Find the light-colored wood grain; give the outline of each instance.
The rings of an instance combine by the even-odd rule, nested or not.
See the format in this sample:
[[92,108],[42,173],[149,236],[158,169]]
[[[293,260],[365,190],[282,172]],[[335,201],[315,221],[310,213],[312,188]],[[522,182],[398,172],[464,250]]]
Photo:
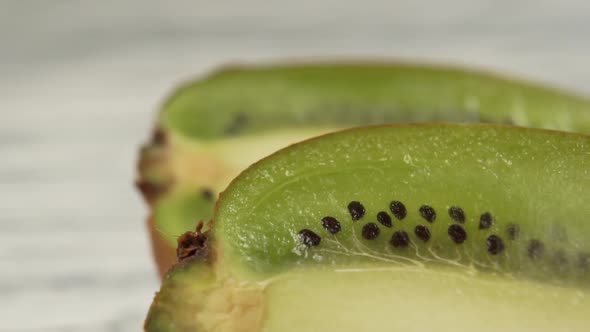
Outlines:
[[0,1],[0,221],[0,331],[138,331],[159,281],[151,261],[144,221],[147,211],[132,185],[137,147],[147,136],[158,103],[174,84],[224,63],[300,57],[396,57],[481,66],[531,78],[590,94],[590,26],[588,1],[448,1],[438,8],[431,2],[360,1],[355,3],[332,0],[311,3],[256,1],[227,3],[210,1],[149,4],[145,1],[58,1]]

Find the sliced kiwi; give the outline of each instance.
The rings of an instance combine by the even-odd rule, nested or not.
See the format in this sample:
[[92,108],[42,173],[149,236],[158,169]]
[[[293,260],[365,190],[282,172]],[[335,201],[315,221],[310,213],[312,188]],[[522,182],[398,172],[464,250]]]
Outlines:
[[187,233],[178,239],[180,263],[169,273],[153,303],[146,321],[147,331],[464,331],[587,331],[590,300],[590,136],[543,130],[491,125],[432,125],[402,125],[360,128],[330,134],[290,146],[254,164],[232,181],[217,203],[212,223]]
[[338,129],[365,124],[436,121],[455,122],[491,122],[590,133],[590,100],[551,89],[480,72],[442,67],[404,64],[320,64],[235,68],[223,70],[203,79],[182,86],[164,103],[151,142],[144,147],[140,157],[138,186],[152,207],[150,222],[156,256],[162,273],[172,265],[176,237],[194,227],[195,222],[211,218],[216,197],[238,173],[252,163],[285,146],[307,138]]

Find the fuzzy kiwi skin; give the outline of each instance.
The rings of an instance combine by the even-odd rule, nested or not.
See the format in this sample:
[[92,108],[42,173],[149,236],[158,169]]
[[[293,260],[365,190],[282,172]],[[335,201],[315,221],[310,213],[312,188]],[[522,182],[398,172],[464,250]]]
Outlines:
[[[590,141],[588,136],[519,128],[482,125],[401,125],[347,130],[297,144],[258,162],[235,179],[220,199],[214,219],[215,232],[225,256],[232,257],[232,268],[267,274],[303,265],[354,264],[370,261],[366,253],[398,265],[448,264],[518,275],[560,283],[590,286],[590,272],[587,258],[590,253],[590,207],[587,203],[590,185]],[[404,202],[408,215],[402,220],[393,219],[393,228],[384,227],[376,221],[378,212],[388,211],[393,200]],[[333,235],[321,223],[327,215],[340,221],[342,229]],[[422,205],[432,206],[438,215],[434,222],[427,221],[419,212]],[[363,204],[364,214],[361,218],[351,216],[349,204],[355,201]],[[374,239],[365,238],[365,226],[374,223],[381,233]],[[414,228],[419,225],[427,227],[431,235],[428,242],[421,240]],[[396,247],[393,243],[402,230],[408,234],[409,245]],[[479,220],[488,212],[493,218],[492,226],[481,229]],[[308,240],[300,234],[307,229],[321,238]],[[515,225],[519,234],[510,231]]]
[[[590,100],[548,88],[480,72],[448,67],[405,64],[342,63],[239,67],[221,70],[204,79],[186,84],[178,88],[162,107],[152,139],[141,151],[137,185],[152,208],[148,225],[153,236],[154,252],[162,276],[173,262],[175,237],[194,227],[195,221],[211,219],[214,200],[202,192],[209,191],[215,197],[238,171],[230,168],[222,179],[201,172],[195,176],[205,178],[198,184],[188,186],[182,175],[166,170],[177,151],[177,142],[181,141],[190,145],[205,145],[221,141],[266,134],[271,130],[293,129],[297,130],[318,128],[310,136],[336,129],[365,124],[378,124],[394,122],[419,122],[428,121],[505,123],[531,127],[553,128],[567,131],[590,132]],[[243,156],[245,166],[256,161],[272,151],[255,149]],[[300,134],[284,142],[285,146],[307,137]],[[214,166],[222,170],[226,163]]]
[[[254,164],[233,181],[219,201],[214,216],[211,246],[223,254],[212,261],[196,261],[188,265],[193,271],[179,265],[167,277],[150,310],[146,324],[147,331],[179,331],[184,324],[194,323],[195,312],[199,310],[201,289],[220,284],[209,274],[214,270],[238,280],[256,281],[308,270],[320,274],[340,268],[361,269],[396,267],[417,269],[420,276],[452,270],[482,280],[486,295],[496,288],[501,295],[504,280],[509,283],[515,280],[543,289],[543,284],[568,293],[571,288],[586,292],[590,289],[590,272],[580,259],[590,251],[590,209],[586,203],[590,181],[590,136],[538,130],[487,125],[400,125],[353,129],[309,140],[282,150]],[[393,234],[401,231],[408,232],[409,246],[397,248],[392,245]],[[381,233],[374,239],[364,239],[363,227],[371,222],[378,225]],[[468,236],[459,245],[449,234],[450,226],[461,226]],[[492,254],[486,240],[493,236],[503,238],[504,249]],[[321,220],[330,215],[341,222],[340,231],[330,232]],[[424,243],[413,231],[417,225],[426,225],[432,236]],[[363,216],[353,218],[348,205],[353,201],[359,201],[364,208]],[[384,226],[377,221],[376,214],[386,210],[392,217],[392,227]],[[322,239],[306,243],[300,236],[302,230],[310,230]],[[436,211],[436,218],[421,216],[420,207],[426,203]],[[390,209],[392,200],[404,203],[406,215],[396,208],[398,219]],[[543,244],[543,251],[531,256],[531,245],[537,241]],[[489,227],[480,227],[481,216],[488,213],[492,216]],[[540,296],[539,306],[544,306],[543,301],[554,295],[548,293]],[[461,290],[463,280],[447,285]],[[485,281],[486,276],[494,276],[494,282]]]

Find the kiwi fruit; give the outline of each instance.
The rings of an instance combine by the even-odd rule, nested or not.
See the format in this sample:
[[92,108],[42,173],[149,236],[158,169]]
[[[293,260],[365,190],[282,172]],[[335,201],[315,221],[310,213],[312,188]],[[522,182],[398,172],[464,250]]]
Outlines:
[[339,64],[309,64],[239,67],[225,69],[179,87],[162,105],[151,140],[141,149],[137,184],[150,206],[149,224],[156,259],[161,275],[176,262],[176,237],[191,229],[200,220],[210,220],[217,196],[238,173],[252,163],[289,144],[327,132],[359,125],[371,125],[395,122],[410,123],[429,121],[460,122],[491,122],[586,133],[590,132],[590,100],[552,89],[481,72],[439,66],[404,64],[343,63]]
[[212,221],[178,238],[179,263],[168,274],[148,313],[146,331],[426,331],[587,331],[590,300],[590,135],[488,124],[413,124],[356,128],[321,136],[287,147],[255,163],[233,180],[218,200]]

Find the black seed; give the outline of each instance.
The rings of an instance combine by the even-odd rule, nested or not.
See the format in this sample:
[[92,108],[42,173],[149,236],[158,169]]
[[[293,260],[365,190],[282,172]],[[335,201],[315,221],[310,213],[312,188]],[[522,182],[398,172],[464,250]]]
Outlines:
[[448,234],[453,241],[457,244],[460,244],[464,242],[467,238],[467,234],[465,230],[459,225],[454,224],[448,227]]
[[214,198],[214,194],[212,190],[208,188],[204,188],[202,189],[201,190],[201,195],[203,198],[204,199],[208,201],[213,201]]
[[403,248],[408,246],[410,242],[410,239],[408,233],[404,231],[398,231],[394,232],[390,240],[390,243],[393,247],[398,248]]
[[383,211],[382,211],[377,214],[377,220],[383,225],[387,227],[392,227],[393,225],[391,217],[389,216],[387,212]]
[[362,237],[368,240],[372,240],[376,239],[379,235],[380,234],[380,230],[376,223],[368,223],[363,226],[362,231]]
[[493,218],[491,214],[488,211],[480,216],[479,227],[480,230],[487,229],[488,229],[492,226],[493,222]]
[[464,223],[465,221],[465,215],[463,210],[462,209],[462,208],[455,206],[453,206],[449,208],[448,213],[449,211],[449,216],[455,221],[460,223]]
[[578,267],[584,271],[586,271],[590,270],[590,253],[579,253],[578,256],[577,263]]
[[422,225],[417,225],[419,226],[416,226],[414,231],[416,236],[424,242],[428,242],[431,237],[431,234],[429,230],[426,226]]
[[422,205],[419,209],[420,215],[426,220],[431,223],[433,223],[436,219],[436,211],[430,206],[426,205]]
[[348,204],[348,209],[351,215],[353,221],[356,221],[360,219],[364,216],[365,212],[365,208],[364,207],[360,202],[356,201],[353,201]]
[[405,218],[407,214],[407,210],[405,206],[402,202],[398,201],[392,201],[390,204],[390,209],[393,215],[399,220],[401,220]]
[[529,257],[532,259],[536,259],[541,257],[544,253],[545,247],[544,249],[544,245],[540,240],[534,239],[530,241],[530,242],[527,249]]
[[312,231],[308,229],[304,229],[299,232],[299,240],[305,245],[309,247],[319,245],[321,241],[321,237]]
[[508,224],[506,228],[506,233],[509,239],[511,240],[515,240],[519,237],[520,233],[520,229],[519,225],[511,223],[512,224]]
[[499,236],[495,235],[491,235],[486,239],[487,251],[492,255],[496,255],[503,251],[504,249],[504,245],[503,241]]
[[326,230],[332,234],[334,234],[338,233],[341,229],[341,225],[339,221],[333,217],[329,216],[325,216],[321,221],[322,225]]

